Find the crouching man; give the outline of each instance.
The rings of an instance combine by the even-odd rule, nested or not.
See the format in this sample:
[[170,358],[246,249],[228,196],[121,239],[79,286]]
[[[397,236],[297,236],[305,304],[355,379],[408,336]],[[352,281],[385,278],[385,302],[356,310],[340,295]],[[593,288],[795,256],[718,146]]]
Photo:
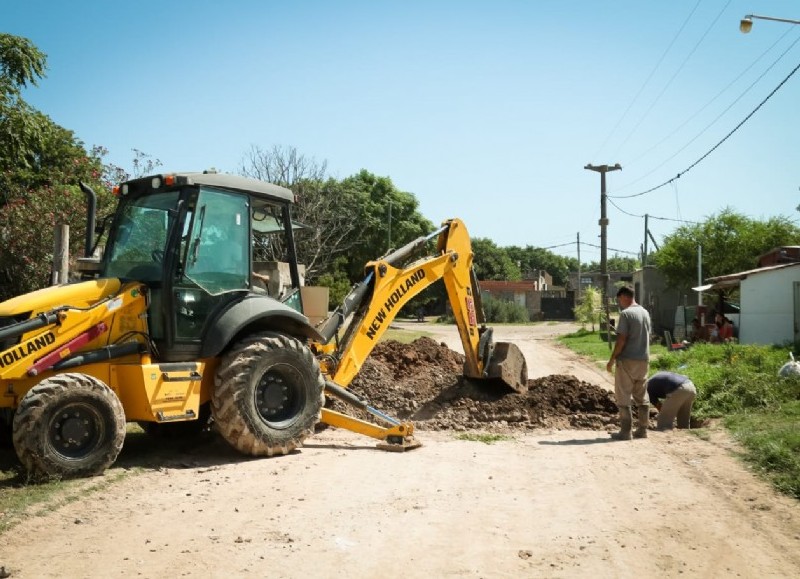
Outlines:
[[677,373],[663,371],[659,371],[649,378],[647,382],[647,389],[650,401],[658,408],[657,430],[672,430],[677,418],[677,428],[682,429],[689,429],[691,411],[696,395],[696,388],[688,377]]

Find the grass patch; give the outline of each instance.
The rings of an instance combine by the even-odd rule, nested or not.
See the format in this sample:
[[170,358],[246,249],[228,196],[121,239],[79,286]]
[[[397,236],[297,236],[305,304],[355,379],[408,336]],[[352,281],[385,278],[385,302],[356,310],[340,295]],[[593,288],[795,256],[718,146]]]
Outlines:
[[[790,347],[730,344],[697,344],[686,350],[668,352],[663,345],[651,345],[650,375],[660,370],[672,371],[688,376],[697,387],[698,395],[691,414],[698,419],[721,418],[723,424],[744,447],[744,459],[762,473],[782,492],[800,499],[800,376],[779,377],[778,371],[789,359]],[[561,343],[605,366],[610,354],[606,343],[601,340],[599,332],[580,331],[558,338]],[[708,439],[709,435],[702,430],[690,432],[703,439]]]
[[15,469],[5,469],[0,471],[0,533],[7,531],[27,517],[43,515],[49,511],[78,500],[85,500],[90,496],[103,491],[130,474],[127,470],[108,471],[103,477],[95,477],[87,479],[65,480],[57,480],[41,483],[29,482],[23,473]]
[[423,331],[419,331],[402,329],[393,329],[390,327],[381,337],[380,342],[390,340],[394,340],[404,344],[408,344],[421,337],[432,337],[432,334]]
[[[614,343],[612,340],[610,348],[605,333],[581,329],[575,332],[558,337],[559,342],[581,355],[588,357],[594,360],[604,368],[614,347]],[[651,348],[651,355],[658,355],[667,351],[665,347],[660,345],[653,345]]]
[[746,450],[744,459],[773,482],[774,486],[780,491],[800,500],[800,401],[793,401],[771,411],[744,412],[731,415],[724,420],[725,425]]
[[461,440],[477,442],[481,442],[487,444],[492,444],[499,441],[513,440],[513,437],[507,435],[483,433],[463,433],[456,436],[456,439]]

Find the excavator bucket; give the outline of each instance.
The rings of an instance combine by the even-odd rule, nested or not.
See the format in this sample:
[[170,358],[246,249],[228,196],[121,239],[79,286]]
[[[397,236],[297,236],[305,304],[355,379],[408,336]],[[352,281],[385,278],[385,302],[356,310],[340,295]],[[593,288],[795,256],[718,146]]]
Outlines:
[[524,356],[519,348],[514,344],[506,342],[496,342],[492,352],[487,371],[489,378],[497,378],[514,391],[521,393],[527,392],[527,365]]

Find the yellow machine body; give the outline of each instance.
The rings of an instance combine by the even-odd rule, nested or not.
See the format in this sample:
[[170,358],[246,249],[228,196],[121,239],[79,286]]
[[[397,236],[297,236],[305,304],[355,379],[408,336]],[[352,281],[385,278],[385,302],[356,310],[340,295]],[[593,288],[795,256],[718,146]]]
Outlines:
[[[0,353],[0,408],[16,408],[21,398],[40,381],[59,372],[58,363],[87,351],[98,351],[111,345],[123,342],[144,344],[144,338],[147,334],[147,288],[135,282],[122,285],[118,279],[103,279],[46,288],[0,303],[0,316],[9,317],[28,311],[32,319],[53,309],[53,304],[65,304],[58,307],[53,322],[23,334],[18,343]],[[208,400],[213,383],[214,360],[185,364],[153,363],[143,346],[140,351],[107,362],[80,364],[80,372],[95,377],[110,387],[122,402],[127,420],[160,422],[197,418],[200,404]]]

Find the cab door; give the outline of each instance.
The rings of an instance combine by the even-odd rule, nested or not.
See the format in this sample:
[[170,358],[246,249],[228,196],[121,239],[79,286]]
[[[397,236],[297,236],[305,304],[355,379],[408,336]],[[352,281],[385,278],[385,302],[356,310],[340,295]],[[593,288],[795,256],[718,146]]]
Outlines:
[[186,360],[199,352],[200,343],[216,313],[223,307],[246,296],[250,287],[250,234],[249,201],[246,196],[212,188],[200,188],[196,199],[189,202],[179,246],[179,257],[173,280],[172,294],[173,302],[171,327],[174,349],[172,359],[180,351]]

